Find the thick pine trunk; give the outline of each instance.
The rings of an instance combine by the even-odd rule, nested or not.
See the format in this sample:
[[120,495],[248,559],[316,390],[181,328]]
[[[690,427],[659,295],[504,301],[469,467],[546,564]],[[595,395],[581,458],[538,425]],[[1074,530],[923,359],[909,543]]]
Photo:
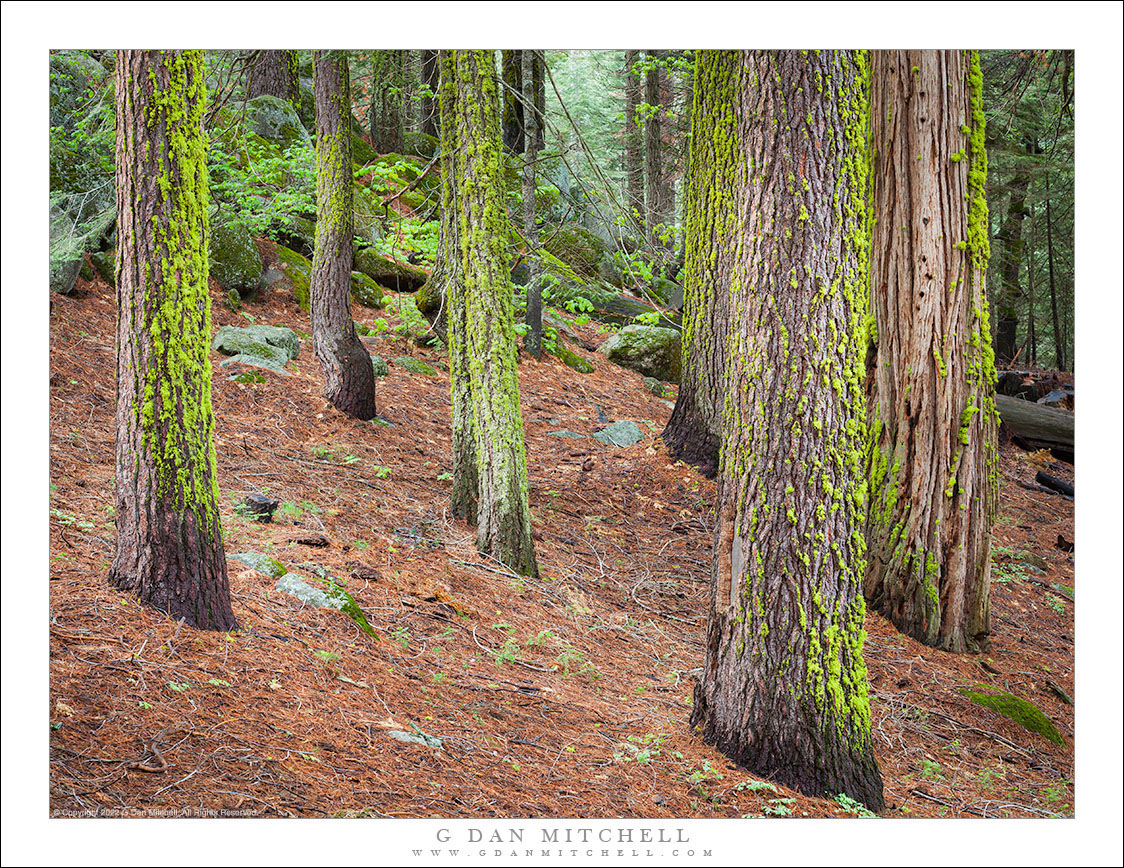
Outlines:
[[694,132],[686,177],[683,343],[683,373],[674,411],[662,436],[672,457],[697,466],[708,477],[716,474],[725,394],[726,348],[729,330],[728,302],[732,283],[736,281],[742,230],[754,202],[748,168],[748,144],[758,117],[751,106],[733,96],[747,92],[753,84],[742,77],[747,71],[740,52],[706,51],[696,57],[696,79],[691,121]]
[[995,376],[987,313],[985,273],[988,258],[985,155],[978,60],[970,51],[878,51],[872,56],[872,141],[876,154],[873,185],[872,298],[877,338],[869,384],[872,433],[866,599],[902,631],[925,644],[951,651],[980,650],[988,645],[991,530],[997,498]]
[[266,95],[277,97],[291,104],[299,113],[300,107],[299,83],[296,51],[290,50],[259,50],[252,66],[247,91],[248,98]]
[[314,348],[325,379],[325,397],[339,410],[358,419],[371,419],[376,415],[375,382],[371,358],[356,334],[350,308],[350,280],[353,267],[353,169],[351,156],[349,79],[346,54],[336,51],[316,51],[314,62],[314,82],[317,135],[317,222],[310,291]]
[[640,78],[634,68],[640,58],[640,51],[634,49],[625,51],[625,76],[624,80],[625,100],[624,141],[626,176],[627,203],[639,226],[646,226],[644,195],[644,174],[643,137],[637,117],[638,108],[641,102],[642,86]]
[[867,317],[867,87],[864,57],[853,52],[743,52],[739,92],[727,87],[727,98],[741,101],[743,117],[757,116],[744,142],[750,208],[731,215],[724,204],[718,214],[735,225],[744,242],[737,251],[731,297],[730,352],[705,665],[695,692],[692,721],[706,740],[755,773],[816,796],[845,793],[876,810],[883,808],[882,786],[871,739],[867,675],[862,656],[865,480],[862,458],[866,428],[862,381]]
[[[456,209],[461,279],[450,284],[450,338],[457,354],[453,359],[454,403],[458,381],[464,382],[466,365],[475,438],[479,493],[476,513],[478,549],[524,575],[538,575],[532,542],[521,409],[516,364],[513,293],[507,259],[508,224],[505,208],[498,86],[492,54],[480,51],[453,51],[442,65],[442,96],[451,99],[447,115],[443,98],[443,128],[447,124],[453,148],[449,152],[450,183],[457,196]],[[464,409],[453,406],[454,447],[458,429],[465,427]],[[446,91],[445,75],[450,77],[451,89]],[[460,312],[463,297],[463,322]]]
[[117,308],[116,511],[117,543],[109,578],[113,586],[137,594],[142,602],[200,629],[229,630],[237,627],[231,603],[218,507],[209,350],[211,331],[207,254],[207,176],[202,118],[206,103],[202,52],[118,51],[116,60],[118,249],[116,279]]
[[[538,246],[538,229],[536,221],[536,161],[538,156],[539,120],[534,110],[527,110],[524,114],[526,125],[526,142],[525,159],[522,179],[523,209],[523,232],[528,254],[528,277],[526,289],[525,323],[528,329],[525,341],[526,350],[537,359],[541,359],[542,345],[542,288],[539,275],[540,267],[536,250]],[[524,105],[533,107],[535,99],[535,76],[538,66],[539,51],[524,49],[522,53],[522,74]]]

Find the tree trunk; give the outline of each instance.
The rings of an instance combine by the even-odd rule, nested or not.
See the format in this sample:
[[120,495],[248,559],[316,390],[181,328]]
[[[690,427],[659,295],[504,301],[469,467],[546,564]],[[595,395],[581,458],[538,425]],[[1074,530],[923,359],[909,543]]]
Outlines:
[[[369,130],[372,146],[379,153],[396,153],[402,151],[404,124],[404,103],[403,96],[406,85],[404,62],[405,52],[401,50],[377,50],[372,52],[372,76],[371,99],[369,111]],[[350,113],[350,102],[347,109]]]
[[[1030,170],[1023,165],[1014,171],[1007,214],[995,240],[1000,243],[1003,257],[1000,263],[1000,285],[996,301],[997,311],[997,325],[994,351],[997,359],[1002,363],[1012,362],[1017,351],[1018,305],[1021,293],[1019,282],[1024,246],[1022,235],[1024,220],[1026,216],[1026,200],[1030,179]],[[1032,150],[1032,145],[1029,141],[1025,147],[1029,154]]]
[[314,57],[314,87],[316,107],[317,199],[316,235],[310,284],[311,314],[314,348],[325,378],[325,397],[339,410],[358,419],[371,419],[376,415],[375,382],[371,358],[356,334],[350,308],[350,280],[353,267],[353,170],[351,154],[349,77],[346,54],[339,51],[316,51]]
[[988,647],[991,530],[997,501],[995,374],[987,312],[985,273],[988,256],[984,125],[977,54],[954,51],[877,51],[873,54],[871,95],[872,141],[877,154],[872,190],[875,216],[870,270],[877,343],[869,379],[872,433],[866,598],[901,631],[926,644],[951,651],[980,650]]
[[[538,231],[536,219],[536,168],[539,121],[534,110],[529,110],[524,113],[526,125],[526,147],[522,183],[523,205],[523,228],[524,240],[527,250],[528,278],[526,288],[526,300],[525,323],[528,329],[525,340],[525,348],[535,359],[540,359],[542,350],[542,289],[539,274],[540,266],[537,254],[538,240]],[[522,65],[523,96],[525,106],[533,106],[535,98],[534,89],[538,54],[536,50],[524,49],[522,53]]]
[[644,100],[648,107],[645,114],[644,143],[646,187],[646,225],[649,242],[655,245],[663,244],[658,235],[658,227],[664,222],[665,216],[663,210],[662,131],[661,78],[662,68],[658,65],[659,53],[651,50],[645,53],[650,66],[645,75]]
[[1052,213],[1049,189],[1049,176],[1046,175],[1046,222],[1048,266],[1051,308],[1055,346],[1055,365],[1057,370],[1065,372],[1066,350],[1058,312],[1056,286],[1055,281],[1053,239],[1052,228]]
[[535,129],[535,149],[540,152],[545,149],[546,82],[547,70],[544,50],[535,50],[534,76],[533,83],[533,103],[537,117],[537,123]]
[[207,250],[208,183],[202,118],[206,104],[202,51],[121,51],[116,54],[117,185],[118,249],[116,260],[117,338],[117,384],[115,461],[117,542],[108,581],[115,587],[136,594],[142,602],[199,629],[235,630],[218,506],[209,351],[211,329]]
[[726,350],[730,324],[728,303],[732,282],[736,281],[743,239],[739,221],[752,207],[753,194],[748,175],[748,143],[758,118],[752,106],[729,95],[750,92],[752,83],[741,78],[747,71],[741,52],[704,51],[696,57],[696,77],[692,115],[693,134],[686,179],[683,350],[684,365],[676,405],[662,437],[672,458],[696,465],[705,475],[713,477],[717,471],[725,390]]
[[503,85],[502,89],[503,121],[502,127],[504,148],[510,153],[521,154],[525,148],[524,121],[524,109],[521,97],[523,90],[522,50],[502,50]]
[[479,494],[476,513],[478,550],[526,576],[538,575],[532,542],[521,409],[517,375],[512,284],[507,259],[508,224],[505,210],[502,151],[499,124],[499,94],[492,54],[482,51],[442,52],[442,124],[452,146],[447,152],[450,189],[455,191],[461,278],[448,284],[450,315],[449,329],[452,358],[454,448],[467,423],[465,408],[457,404],[456,384],[468,381],[471,397],[471,419],[474,426]]
[[1034,221],[1033,206],[1028,206],[1028,216],[1030,224],[1029,254],[1026,258],[1027,266],[1027,329],[1028,363],[1032,367],[1037,366],[1037,338],[1035,316],[1035,253],[1037,242],[1036,225]]
[[[866,429],[862,383],[868,300],[867,136],[866,63],[855,52],[743,52],[737,90],[728,82],[717,97],[698,96],[703,105],[740,100],[739,116],[759,119],[749,127],[743,152],[750,189],[720,208],[719,219],[736,227],[743,240],[732,283],[730,351],[705,664],[695,692],[691,722],[709,742],[754,773],[817,796],[845,793],[877,811],[883,807],[882,785],[871,740],[867,676],[862,657],[865,481],[862,457]],[[752,207],[738,212],[737,201],[749,201]]]
[[246,96],[251,99],[262,95],[271,95],[292,104],[299,114],[300,106],[299,82],[296,50],[259,50],[252,67]]
[[437,54],[436,50],[421,50],[421,71],[422,83],[428,92],[429,96],[422,96],[420,103],[420,131],[424,134],[435,137],[439,137],[437,104],[436,97],[439,85],[438,79]]
[[625,77],[624,81],[625,97],[624,140],[626,175],[627,203],[638,225],[642,227],[646,226],[644,195],[644,173],[643,138],[637,116],[642,90],[639,74],[635,71],[635,67],[640,58],[639,50],[625,50]]

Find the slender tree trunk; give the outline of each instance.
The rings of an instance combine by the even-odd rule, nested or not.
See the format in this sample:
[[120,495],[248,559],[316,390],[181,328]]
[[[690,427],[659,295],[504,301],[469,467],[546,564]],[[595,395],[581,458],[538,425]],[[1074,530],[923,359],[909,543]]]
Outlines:
[[[664,222],[663,201],[662,139],[661,66],[654,65],[645,73],[644,100],[649,107],[646,113],[644,131],[644,144],[646,187],[646,224],[649,241],[654,245],[663,244],[658,237],[658,227]],[[650,50],[646,52],[647,60],[654,62],[658,60],[660,53]]]
[[351,154],[349,78],[346,54],[339,51],[316,51],[314,57],[314,86],[316,107],[317,197],[316,235],[310,284],[311,312],[314,347],[325,378],[325,397],[339,410],[358,419],[371,419],[376,415],[375,382],[371,358],[356,334],[350,308],[350,280],[353,267],[353,170]]
[[520,154],[525,150],[524,117],[523,103],[520,98],[523,91],[523,67],[521,50],[502,50],[503,86],[502,90],[503,120],[502,126],[504,147],[509,153]]
[[1046,222],[1048,266],[1052,319],[1055,345],[1055,364],[1058,371],[1065,371],[1066,349],[1058,313],[1056,286],[1055,281],[1051,202],[1049,188],[1049,176],[1046,175]]
[[[525,323],[528,328],[525,343],[526,350],[537,359],[541,359],[542,345],[542,289],[539,277],[540,266],[537,254],[538,232],[536,217],[536,168],[539,121],[534,110],[524,111],[526,126],[526,148],[522,181],[524,238],[527,249],[528,279],[526,289],[526,302]],[[535,69],[538,64],[538,50],[523,49],[522,54],[522,64],[523,97],[525,106],[534,106]]]
[[721,120],[729,100],[742,101],[738,115],[758,118],[743,145],[751,189],[743,194],[752,206],[740,213],[732,204],[720,203],[718,219],[736,226],[744,242],[737,253],[730,308],[732,323],[705,664],[694,694],[692,721],[706,740],[752,772],[815,795],[845,793],[877,811],[883,807],[882,785],[871,740],[867,675],[862,655],[864,607],[861,589],[864,561],[865,470],[862,459],[866,428],[862,384],[868,301],[868,270],[866,62],[859,52],[744,52],[740,73],[718,98],[699,95],[695,104],[715,105]]
[[277,97],[291,104],[300,113],[300,93],[296,50],[259,50],[251,70],[247,94],[248,99],[266,95]]
[[[1016,170],[1013,177],[1007,214],[995,240],[1001,244],[1003,257],[1000,264],[1000,285],[997,300],[997,324],[994,353],[1001,364],[1013,361],[1017,350],[1018,308],[1021,292],[1019,277],[1022,266],[1024,244],[1023,237],[1023,222],[1026,216],[1026,200],[1030,179],[1030,170],[1024,166]],[[1032,142],[1026,142],[1027,154],[1032,152]]]
[[372,77],[371,100],[369,111],[369,132],[373,148],[380,153],[401,152],[403,145],[404,119],[404,95],[406,84],[404,62],[405,52],[401,50],[377,50],[372,53]]
[[200,629],[229,630],[238,627],[232,609],[218,506],[209,349],[211,330],[207,251],[208,184],[202,119],[206,103],[202,51],[121,51],[116,54],[117,185],[118,247],[116,262],[117,323],[116,480],[116,551],[108,577],[112,586],[136,594],[142,602]]
[[492,54],[481,51],[442,52],[442,124],[450,141],[447,167],[455,195],[461,279],[448,284],[452,357],[454,447],[466,424],[463,406],[457,406],[456,384],[466,380],[470,385],[479,491],[476,515],[477,549],[525,575],[538,575],[531,535],[522,419],[517,375],[512,285],[507,260],[507,219],[504,203],[498,86]]
[[646,213],[644,199],[644,164],[643,137],[637,116],[639,106],[641,101],[642,85],[635,67],[640,58],[640,51],[633,49],[625,51],[625,76],[624,80],[625,98],[624,138],[627,194],[627,202],[638,224],[642,227],[646,226]]
[[540,152],[545,149],[546,82],[547,70],[544,50],[534,50],[535,57],[533,87],[533,103],[538,121],[535,128],[535,149]]
[[437,103],[436,98],[439,84],[438,79],[437,52],[433,50],[421,50],[421,73],[422,83],[431,95],[422,97],[420,101],[421,133],[439,138]]
[[983,115],[978,57],[973,51],[876,51],[872,57],[872,140],[876,152],[871,273],[876,345],[869,382],[872,433],[866,600],[906,634],[928,645],[956,652],[987,648],[990,629],[990,545],[997,496],[996,415],[993,397],[995,375],[987,312],[985,274],[989,252]]
[[748,144],[759,118],[751,105],[730,95],[749,92],[753,84],[741,78],[748,70],[741,52],[705,50],[696,57],[696,79],[692,112],[693,134],[686,177],[683,349],[684,364],[676,405],[662,437],[672,458],[696,465],[707,477],[716,475],[725,392],[726,350],[730,326],[728,302],[743,241],[741,226],[753,206],[753,189],[748,178]]
[[1028,216],[1030,223],[1029,253],[1026,258],[1027,266],[1027,342],[1029,355],[1028,359],[1030,366],[1037,366],[1037,338],[1035,316],[1035,254],[1037,246],[1037,238],[1036,225],[1034,221],[1033,206],[1028,206]]

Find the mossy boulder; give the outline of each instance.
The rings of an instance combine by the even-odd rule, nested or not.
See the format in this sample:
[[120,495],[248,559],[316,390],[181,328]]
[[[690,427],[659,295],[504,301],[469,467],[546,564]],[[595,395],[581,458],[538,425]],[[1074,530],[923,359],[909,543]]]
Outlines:
[[594,366],[587,360],[559,343],[558,346],[550,353],[569,367],[581,373],[590,373],[594,371]]
[[350,291],[352,299],[362,306],[373,308],[380,308],[385,304],[384,291],[382,287],[364,273],[357,271],[351,272]]
[[416,155],[430,161],[438,153],[440,146],[439,138],[420,132],[405,132],[403,139],[403,150],[408,154]]
[[277,238],[280,244],[308,258],[312,257],[315,245],[315,231],[316,225],[314,220],[301,215],[287,215],[284,220],[271,227],[273,236]]
[[248,128],[254,133],[284,149],[294,145],[312,146],[311,138],[304,126],[298,113],[290,103],[277,97],[269,95],[261,95],[245,102],[245,115]]
[[278,245],[277,250],[281,266],[288,276],[294,298],[303,309],[308,310],[310,303],[310,282],[312,265],[309,259],[294,251]]
[[662,276],[654,276],[649,285],[649,292],[653,299],[658,302],[661,306],[679,308],[683,305],[683,289],[678,283]]
[[603,241],[587,229],[577,224],[563,224],[562,226],[550,228],[545,234],[544,245],[549,252],[572,268],[579,277],[587,279],[598,279],[601,260],[606,256],[607,249]]
[[667,392],[665,385],[659,379],[652,377],[643,377],[643,384],[647,390],[657,397],[662,398],[666,396]]
[[621,420],[613,423],[593,434],[593,438],[605,444],[622,448],[634,445],[644,439],[643,431],[635,422],[628,420]]
[[378,378],[388,376],[389,374],[389,367],[387,362],[383,357],[371,354],[371,357],[374,376]]
[[209,273],[226,290],[234,289],[244,296],[261,289],[264,265],[261,255],[248,229],[240,222],[221,213],[217,218],[213,219],[208,241]]
[[681,374],[681,344],[680,333],[674,329],[635,324],[627,326],[604,342],[598,350],[612,362],[663,381],[679,382]]
[[363,185],[356,184],[354,188],[353,200],[354,218],[354,234],[369,244],[374,244],[383,238],[382,221],[387,218],[387,207],[382,203],[381,196]]
[[237,561],[258,572],[271,578],[278,579],[287,574],[287,568],[281,562],[262,553],[256,552],[244,552],[228,555],[228,559]]
[[392,363],[396,366],[402,368],[410,373],[418,374],[428,376],[436,376],[437,372],[428,364],[416,358],[405,356],[393,358]]
[[89,257],[90,263],[98,276],[111,287],[115,286],[115,251],[98,251],[93,253]]
[[319,588],[309,584],[301,576],[291,573],[286,573],[279,577],[275,586],[277,590],[293,595],[304,603],[313,607],[334,609],[342,612],[352,618],[363,631],[372,636],[377,635],[366,618],[365,614],[351,595],[329,579],[315,580],[324,587]]
[[425,271],[409,264],[392,261],[369,246],[358,251],[355,257],[355,268],[365,274],[380,285],[397,292],[413,292],[423,286],[428,278]]
[[284,327],[261,325],[254,325],[244,328],[225,326],[219,329],[212,341],[212,349],[234,358],[222,363],[224,367],[234,364],[243,364],[265,369],[287,375],[283,365],[299,355],[299,338],[292,330]]
[[[72,50],[49,55],[49,121],[51,144],[49,151],[49,182],[51,191],[82,192],[113,205],[113,135],[114,117],[112,93],[113,83],[104,67],[85,51]],[[97,97],[107,90],[109,97],[98,102]],[[100,190],[101,182],[109,180],[108,189]]]
[[351,139],[353,163],[360,167],[364,167],[373,163],[378,159],[378,152],[360,135],[353,131]]
[[544,288],[544,300],[552,306],[577,312],[585,311],[584,298],[593,308],[587,312],[590,317],[602,322],[625,325],[630,324],[640,315],[661,314],[660,326],[679,330],[678,315],[666,315],[656,306],[626,294],[617,292],[613,287],[594,281],[584,282],[564,281]]

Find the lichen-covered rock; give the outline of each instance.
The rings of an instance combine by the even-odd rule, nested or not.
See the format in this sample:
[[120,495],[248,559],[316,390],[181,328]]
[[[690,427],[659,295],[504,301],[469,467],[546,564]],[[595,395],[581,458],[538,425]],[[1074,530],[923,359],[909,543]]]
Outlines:
[[324,588],[314,587],[297,574],[285,573],[278,578],[275,586],[277,590],[293,595],[303,602],[314,607],[334,609],[348,615],[369,635],[374,636],[375,632],[367,620],[364,613],[349,593],[328,580],[323,580]]
[[380,285],[397,292],[414,292],[427,282],[428,275],[421,269],[406,263],[395,262],[383,256],[372,248],[368,247],[358,251],[355,256],[355,268],[365,274]]
[[666,393],[666,389],[664,383],[653,377],[643,377],[643,385],[655,396],[661,398],[665,397]]
[[352,149],[352,159],[354,164],[359,167],[364,167],[374,162],[378,159],[378,152],[361,136],[353,131],[351,139]]
[[258,552],[245,552],[228,555],[228,559],[238,561],[257,572],[275,579],[281,578],[287,573],[287,569],[280,561]]
[[587,279],[596,279],[599,275],[599,266],[607,251],[603,241],[584,227],[576,224],[565,224],[550,230],[544,239],[544,246],[549,252],[568,265],[581,277]]
[[293,296],[298,303],[303,309],[308,310],[310,303],[310,282],[312,265],[309,259],[286,247],[277,246],[277,251],[281,265],[289,279]]
[[387,361],[383,358],[381,356],[372,354],[371,357],[372,365],[375,378],[384,377],[389,375],[389,367]]
[[400,367],[411,373],[429,376],[436,376],[437,372],[428,364],[418,359],[407,356],[401,356],[393,359],[392,362],[395,366]]
[[383,306],[385,301],[383,288],[364,273],[354,270],[351,274],[350,287],[351,297],[360,305],[372,308],[379,308]]
[[652,279],[649,286],[649,291],[654,300],[665,307],[682,307],[683,291],[678,283],[656,274]]
[[418,156],[430,161],[439,150],[440,142],[436,137],[420,132],[407,131],[403,136],[403,149],[406,153]]
[[311,258],[314,252],[315,240],[315,221],[299,215],[288,215],[283,222],[278,221],[278,225],[272,226],[273,234],[283,246],[298,253],[307,258]]
[[284,148],[295,145],[312,146],[311,138],[294,107],[286,101],[272,95],[261,95],[245,102],[246,122],[252,132]]
[[581,373],[590,373],[594,371],[594,366],[587,360],[571,350],[559,343],[552,352],[554,356],[573,369]]
[[261,255],[249,231],[242,223],[225,216],[213,219],[208,241],[209,273],[224,289],[234,289],[244,296],[261,289],[264,264]]
[[223,326],[217,331],[212,343],[212,348],[226,355],[234,355],[248,353],[264,344],[280,350],[285,354],[284,362],[299,357],[299,337],[293,330],[286,327],[254,324],[247,327]]
[[70,295],[74,290],[75,283],[79,275],[83,262],[82,258],[57,262],[51,262],[49,270],[49,286],[51,291],[64,295]]
[[593,434],[593,438],[605,444],[620,447],[626,447],[634,445],[645,438],[642,429],[633,421],[624,420],[613,423]]
[[597,349],[612,362],[637,371],[643,375],[670,382],[679,382],[681,374],[681,346],[680,333],[674,329],[636,324],[625,327],[607,340]]

